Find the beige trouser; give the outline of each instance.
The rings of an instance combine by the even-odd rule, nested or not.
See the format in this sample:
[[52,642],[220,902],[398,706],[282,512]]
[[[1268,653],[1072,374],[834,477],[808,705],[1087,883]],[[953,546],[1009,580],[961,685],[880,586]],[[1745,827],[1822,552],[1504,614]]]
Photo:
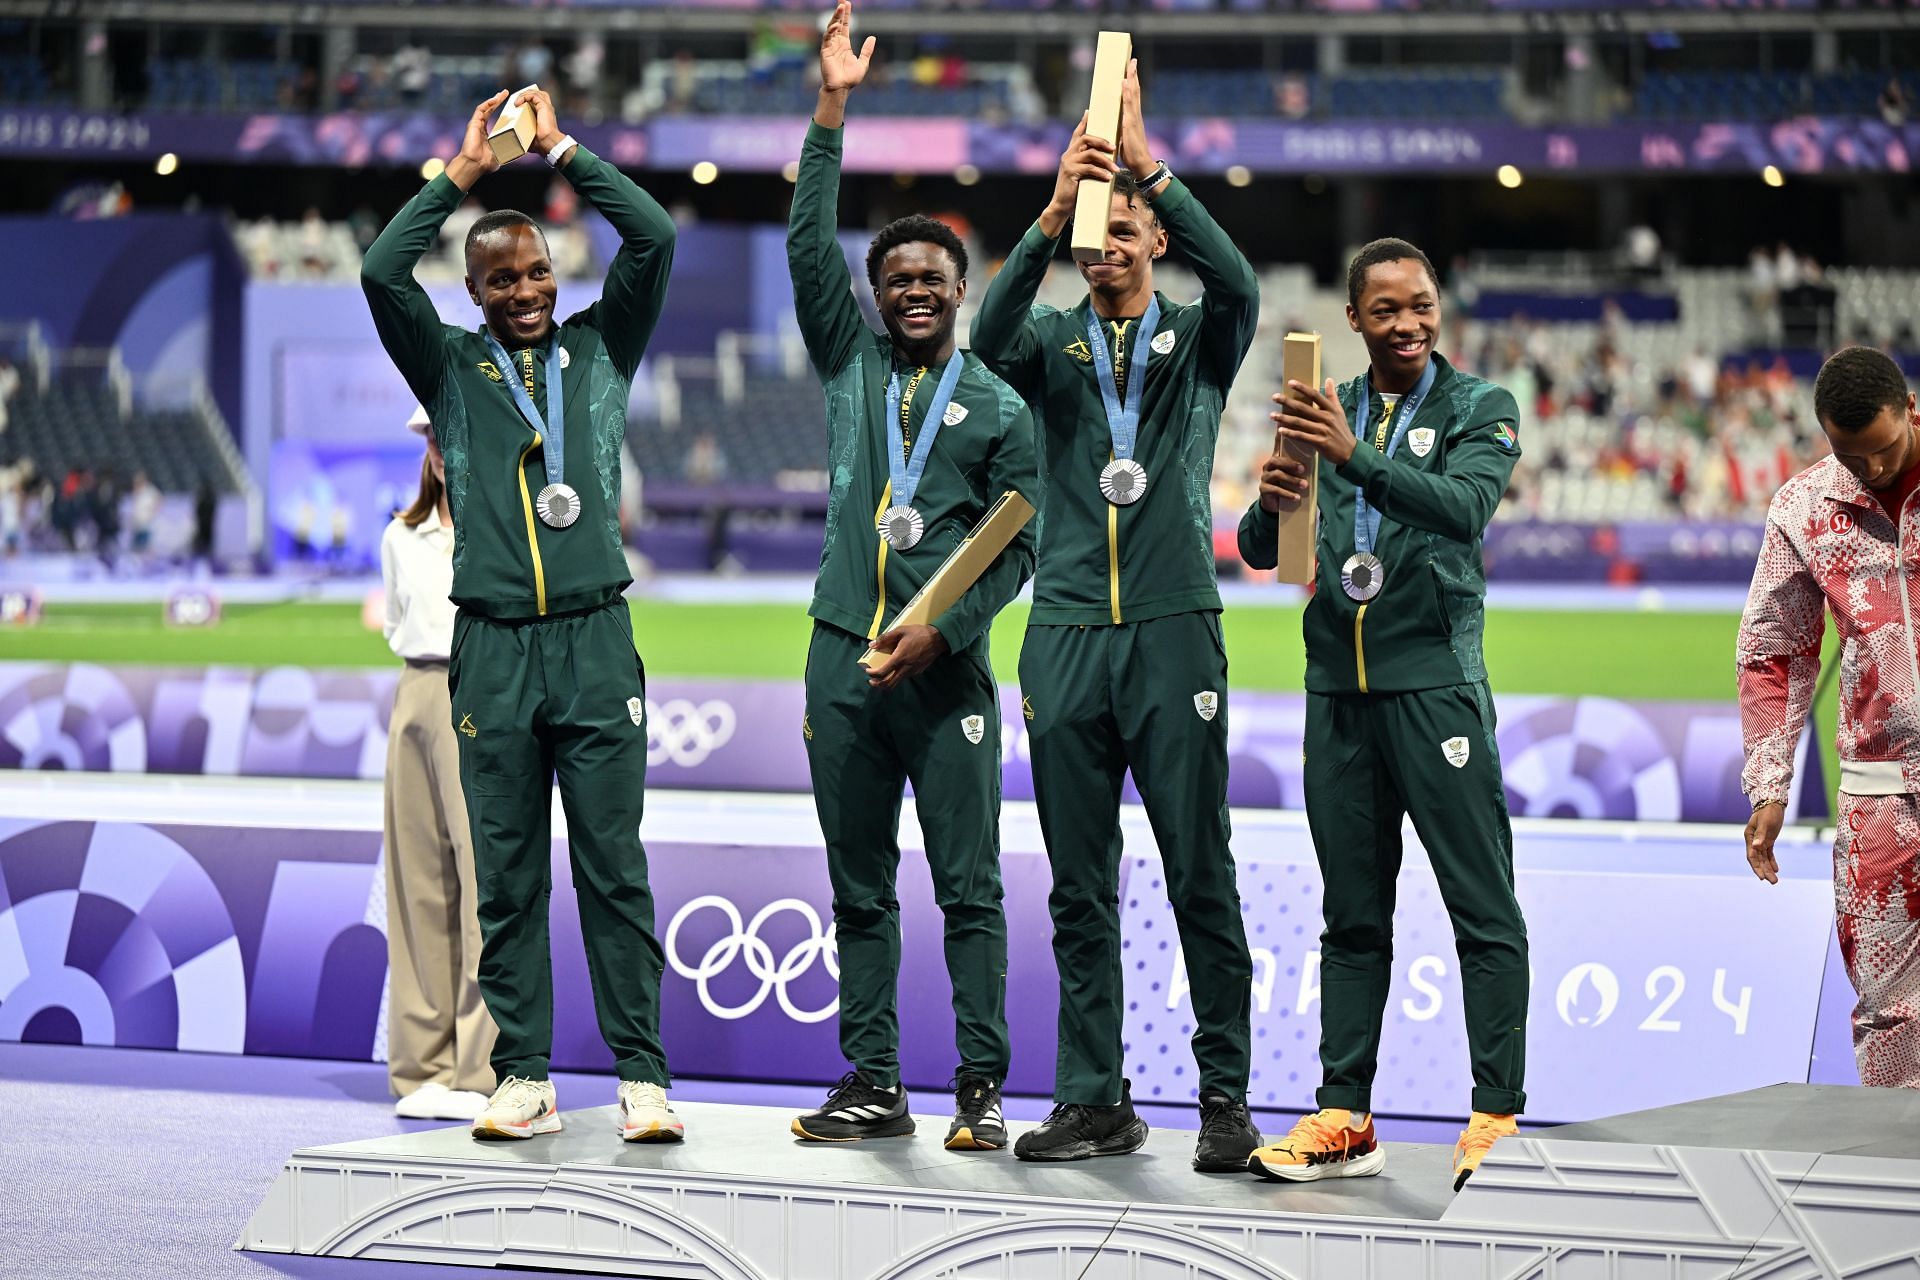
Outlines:
[[389,955],[388,1050],[390,1084],[395,1096],[405,1096],[430,1081],[453,1089],[492,1093],[496,1081],[489,1060],[496,1032],[477,983],[481,941],[476,911],[477,891],[467,812],[461,786],[445,664],[410,663],[399,678],[390,724],[385,796],[385,828]]

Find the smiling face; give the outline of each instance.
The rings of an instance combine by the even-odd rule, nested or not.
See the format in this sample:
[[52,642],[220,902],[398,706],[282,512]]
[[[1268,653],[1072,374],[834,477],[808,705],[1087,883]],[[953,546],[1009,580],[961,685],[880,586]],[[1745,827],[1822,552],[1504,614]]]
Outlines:
[[960,305],[966,294],[966,285],[951,254],[945,247],[926,241],[909,241],[892,247],[881,262],[875,299],[882,321],[896,346],[906,353],[935,353],[951,341]]
[[466,285],[473,301],[481,307],[488,328],[510,350],[544,343],[552,329],[557,286],[544,235],[534,226],[518,224],[496,229],[476,239],[468,256]]
[[1397,391],[1409,389],[1419,380],[1433,351],[1441,323],[1441,308],[1438,287],[1419,260],[1405,258],[1375,263],[1368,268],[1357,305],[1349,304],[1347,314],[1351,328],[1362,336],[1382,390]]
[[1916,432],[1920,432],[1920,410],[1916,409],[1915,398],[1910,392],[1903,407],[1887,406],[1866,426],[1856,431],[1845,431],[1835,427],[1830,419],[1822,419],[1820,424],[1836,458],[1869,489],[1882,490],[1892,487],[1902,474],[1920,459],[1920,448],[1916,444]]
[[1116,189],[1111,202],[1106,255],[1100,262],[1079,264],[1079,270],[1092,292],[1114,299],[1129,298],[1151,290],[1152,261],[1165,252],[1167,241],[1166,228],[1158,222],[1144,198],[1134,195],[1130,204],[1128,195]]

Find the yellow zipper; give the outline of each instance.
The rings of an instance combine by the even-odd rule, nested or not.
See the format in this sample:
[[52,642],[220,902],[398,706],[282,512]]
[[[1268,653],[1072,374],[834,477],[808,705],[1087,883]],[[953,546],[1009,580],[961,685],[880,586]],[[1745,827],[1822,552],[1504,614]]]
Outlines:
[[[1117,527],[1118,505],[1107,502],[1110,584],[1110,608],[1112,623],[1118,625],[1122,623],[1121,590],[1118,555],[1118,532]],[[1114,458],[1110,451],[1110,462]]]
[[[884,537],[879,537],[876,573],[878,600],[875,614],[867,638],[871,640],[877,638],[881,631],[886,605],[886,591],[884,577],[889,545]],[[884,487],[879,503],[875,511],[871,527],[877,528],[881,517],[890,505],[891,485],[890,480]]]
[[535,579],[537,613],[543,617],[547,612],[543,565],[537,541],[534,510],[525,475],[525,466],[532,452],[542,446],[542,436],[536,431],[531,442],[520,455],[518,471],[519,487]]
[[1369,692],[1365,667],[1363,636],[1363,622],[1368,605],[1362,604],[1356,614],[1354,626],[1354,641],[1358,686],[1361,693]]

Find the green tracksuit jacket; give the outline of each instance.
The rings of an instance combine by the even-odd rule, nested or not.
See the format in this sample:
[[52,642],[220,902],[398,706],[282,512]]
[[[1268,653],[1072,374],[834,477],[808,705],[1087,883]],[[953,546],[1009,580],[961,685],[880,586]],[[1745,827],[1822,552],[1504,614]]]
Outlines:
[[[987,291],[971,329],[972,346],[989,367],[1033,405],[1041,439],[1044,492],[1031,624],[1114,625],[1220,608],[1212,551],[1210,485],[1214,450],[1227,393],[1252,340],[1258,318],[1258,278],[1228,237],[1177,177],[1152,207],[1205,286],[1202,300],[1183,307],[1161,296],[1157,342],[1173,346],[1150,357],[1135,455],[1149,475],[1147,494],[1133,506],[1115,507],[1100,494],[1097,477],[1113,455],[1098,376],[1087,341],[1088,300],[1064,310],[1033,303],[1058,244],[1035,225],[1022,238]],[[1104,336],[1114,342],[1113,325],[1105,325]]]
[[[529,618],[596,607],[617,598],[630,581],[619,530],[620,459],[631,380],[660,314],[673,254],[675,227],[663,208],[616,168],[579,146],[559,172],[617,229],[623,243],[607,274],[600,300],[559,325],[565,398],[565,480],[580,494],[581,516],[569,529],[549,529],[536,516],[532,499],[547,483],[542,440],[516,409],[506,378],[525,376],[525,352],[509,352],[516,369],[496,369],[482,328],[467,330],[444,324],[412,273],[419,258],[437,242],[441,226],[466,195],[443,175],[434,178],[381,233],[364,258],[362,281],[382,343],[430,417],[445,459],[448,493],[456,530],[452,600],[469,612],[495,618]],[[544,360],[533,359],[533,401],[543,414],[547,405]]]

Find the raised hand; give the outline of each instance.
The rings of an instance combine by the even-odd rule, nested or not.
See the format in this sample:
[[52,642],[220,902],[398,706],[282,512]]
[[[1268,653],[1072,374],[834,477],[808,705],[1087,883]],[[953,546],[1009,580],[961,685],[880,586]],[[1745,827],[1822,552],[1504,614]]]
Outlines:
[[497,170],[501,166],[487,138],[494,113],[508,99],[509,91],[502,90],[477,105],[469,119],[459,153],[446,165],[446,176],[463,190],[469,190],[480,178]]
[[829,20],[822,39],[820,57],[822,92],[843,94],[860,84],[866,75],[876,44],[876,37],[867,36],[859,53],[855,55],[850,40],[851,0],[839,0]]
[[1157,165],[1150,146],[1143,117],[1136,59],[1130,59],[1123,83],[1118,148],[1119,163],[1137,179],[1144,179]]
[[1041,219],[1042,228],[1048,235],[1057,237],[1071,219],[1075,210],[1078,188],[1082,180],[1109,181],[1115,174],[1112,144],[1108,140],[1087,136],[1086,117],[1083,113],[1061,158],[1054,193]]
[[1271,398],[1280,408],[1268,415],[1276,425],[1279,437],[1305,445],[1337,465],[1346,462],[1351,456],[1356,442],[1352,429],[1336,396],[1334,382],[1327,378],[1323,388],[1315,389],[1297,381],[1287,383],[1291,394],[1277,393]]
[[550,95],[544,90],[533,88],[516,92],[511,100],[533,110],[535,122],[535,134],[529,149],[535,154],[544,156],[567,136],[558,126],[556,112]]

